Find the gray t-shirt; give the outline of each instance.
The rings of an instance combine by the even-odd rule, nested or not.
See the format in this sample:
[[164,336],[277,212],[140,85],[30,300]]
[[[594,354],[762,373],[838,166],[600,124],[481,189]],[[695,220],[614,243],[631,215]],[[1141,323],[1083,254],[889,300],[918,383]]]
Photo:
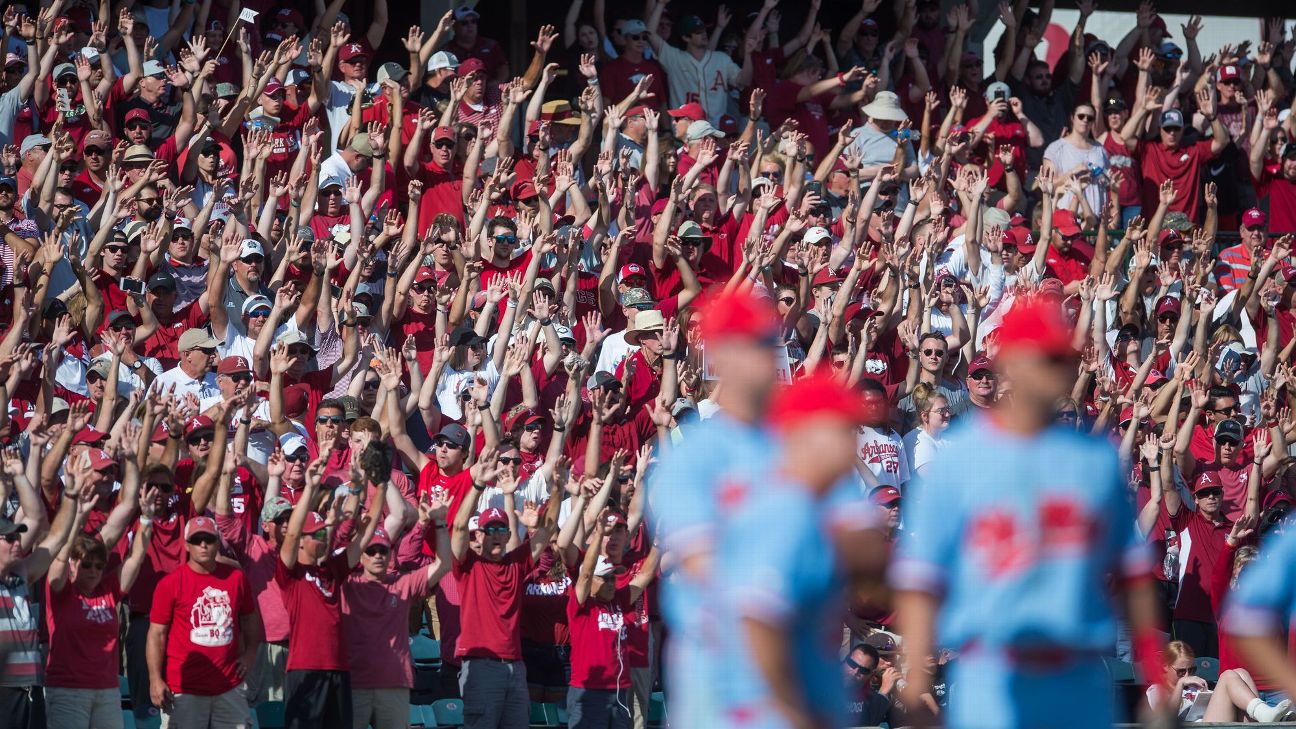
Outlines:
[[[1108,167],[1108,155],[1103,146],[1092,142],[1085,148],[1078,147],[1064,138],[1060,138],[1049,144],[1044,153],[1044,159],[1050,163],[1059,179],[1069,174],[1078,167],[1087,165],[1105,172]],[[1096,175],[1084,189],[1084,196],[1091,211],[1098,212],[1107,193],[1107,185],[1102,177]],[[1070,206],[1072,195],[1068,191],[1059,202],[1059,208],[1065,208]]]

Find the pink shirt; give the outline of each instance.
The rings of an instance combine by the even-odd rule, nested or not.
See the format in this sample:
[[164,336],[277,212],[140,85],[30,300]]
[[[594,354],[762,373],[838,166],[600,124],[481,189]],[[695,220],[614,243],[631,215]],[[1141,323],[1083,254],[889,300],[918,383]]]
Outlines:
[[289,620],[280,589],[274,579],[275,567],[278,562],[278,549],[269,543],[263,536],[250,533],[238,517],[231,515],[217,515],[216,524],[222,538],[239,561],[255,598],[264,626],[266,642],[285,642],[289,635]]
[[388,574],[383,582],[371,580],[361,571],[353,572],[342,586],[342,620],[353,689],[397,688],[413,688],[413,679],[409,646],[409,608],[411,601],[424,599],[430,592],[426,568],[402,575]]

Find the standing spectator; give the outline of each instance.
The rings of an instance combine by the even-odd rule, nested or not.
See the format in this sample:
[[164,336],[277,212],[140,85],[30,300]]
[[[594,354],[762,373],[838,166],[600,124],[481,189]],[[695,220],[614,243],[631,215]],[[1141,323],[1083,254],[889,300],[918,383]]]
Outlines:
[[[915,401],[921,401],[917,411],[919,425],[904,436],[903,440],[906,458],[910,472],[920,478],[926,475],[931,465],[945,444],[943,435],[949,427],[952,415],[947,398],[937,392],[929,385],[922,383],[915,388]],[[919,389],[927,389],[928,393],[924,396],[919,395]]]
[[[1054,172],[1057,179],[1072,178],[1088,180],[1083,188],[1085,201],[1089,210],[1095,213],[1102,210],[1107,194],[1104,175],[1108,167],[1108,156],[1105,149],[1094,141],[1092,134],[1097,112],[1091,104],[1081,103],[1072,110],[1065,134],[1048,145],[1043,154],[1043,165]],[[1059,201],[1059,207],[1071,208],[1072,196],[1069,191]]]
[[1276,163],[1269,164],[1265,153],[1271,148],[1271,141],[1279,126],[1277,109],[1271,109],[1261,120],[1260,135],[1250,149],[1249,168],[1256,190],[1257,197],[1268,202],[1267,208],[1274,219],[1268,231],[1279,234],[1296,232],[1296,215],[1292,212],[1296,207],[1296,143],[1290,142],[1283,144]]
[[[458,506],[451,532],[453,571],[462,598],[461,631],[456,644],[456,655],[461,661],[460,688],[464,701],[465,729],[522,729],[529,724],[529,694],[521,652],[520,611],[527,574],[534,568],[534,560],[549,541],[556,502],[546,509],[543,525],[536,504],[528,503],[523,511],[511,509],[511,488],[516,489],[516,479],[497,464],[494,448],[487,448],[472,472],[472,488]],[[477,529],[469,530],[487,481],[497,478],[506,495],[506,512],[491,507],[479,515]],[[527,528],[527,539],[522,539],[517,528],[519,524]],[[469,540],[480,543],[480,551],[469,548]]]
[[647,27],[642,20],[633,18],[625,20],[622,26],[622,36],[626,41],[625,47],[615,59],[603,63],[598,76],[598,82],[606,103],[615,105],[631,94],[647,75],[652,77],[647,89],[648,98],[643,100],[651,109],[664,109],[668,101],[666,72],[658,61],[644,56],[648,49],[649,35]]
[[158,583],[151,608],[147,655],[152,703],[162,709],[165,722],[176,727],[243,726],[251,719],[241,684],[254,663],[263,630],[243,571],[218,560],[220,540],[214,520],[201,516],[187,521],[183,534],[189,559]]
[[476,59],[480,61],[486,77],[492,83],[496,84],[505,82],[511,77],[509,65],[505,51],[497,41],[480,35],[478,31],[480,14],[469,5],[460,5],[454,9],[453,39],[446,48],[462,64],[469,59]]
[[868,491],[881,486],[890,486],[902,489],[904,485],[910,478],[910,465],[900,433],[894,430],[889,423],[889,405],[885,388],[877,379],[865,378],[859,382],[865,415],[858,429],[857,446],[857,470]]
[[217,348],[220,343],[205,329],[190,329],[181,335],[176,345],[180,358],[176,366],[164,372],[153,380],[149,392],[175,396],[180,398],[192,394],[200,400],[218,396],[220,392],[215,373]]
[[1251,271],[1254,261],[1265,259],[1268,245],[1268,216],[1261,210],[1253,208],[1242,214],[1239,232],[1240,242],[1221,251],[1217,257],[1218,263],[1215,268],[1216,280],[1224,292],[1240,289],[1245,283]]
[[658,32],[658,25],[666,6],[665,0],[654,0],[647,22],[649,43],[666,72],[670,90],[670,107],[677,108],[689,103],[700,103],[706,114],[706,120],[718,125],[721,116],[728,112],[729,96],[731,91],[746,87],[750,82],[752,71],[749,55],[745,57],[742,69],[725,54],[708,48],[708,36],[704,22],[697,15],[688,15],[678,22],[679,37],[686,44],[683,50],[670,45]]
[[285,692],[287,726],[293,729],[324,726],[345,728],[353,722],[352,693],[342,630],[341,598],[342,584],[360,561],[360,557],[377,528],[379,511],[385,502],[386,480],[376,484],[359,534],[343,550],[330,551],[331,530],[323,517],[314,510],[327,457],[322,455],[308,469],[304,491],[294,507],[280,547],[275,580],[281,590],[290,625]]
[[1215,159],[1231,142],[1228,132],[1214,115],[1214,106],[1208,91],[1204,89],[1197,99],[1199,110],[1211,126],[1211,139],[1200,139],[1190,144],[1185,143],[1184,134],[1185,121],[1181,109],[1169,109],[1162,112],[1153,128],[1158,136],[1154,139],[1144,139],[1142,131],[1150,113],[1160,111],[1162,102],[1161,95],[1155,89],[1149,91],[1142,106],[1136,109],[1120,132],[1126,147],[1140,161],[1142,180],[1142,206],[1144,210],[1155,210],[1158,206],[1161,184],[1170,180],[1178,193],[1170,203],[1169,210],[1183,212],[1195,223],[1203,219],[1203,176],[1207,161]]

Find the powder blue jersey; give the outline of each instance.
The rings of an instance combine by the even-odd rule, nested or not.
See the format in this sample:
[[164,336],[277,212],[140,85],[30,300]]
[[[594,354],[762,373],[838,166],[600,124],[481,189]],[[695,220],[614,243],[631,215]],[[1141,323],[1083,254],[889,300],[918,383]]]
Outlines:
[[1116,450],[1108,443],[1055,426],[1028,438],[999,428],[990,417],[980,415],[952,430],[928,477],[906,492],[905,530],[889,575],[894,587],[944,596],[937,618],[938,644],[955,649],[1037,648],[1064,647],[1093,652],[1110,650],[1116,640],[1116,624],[1108,577],[1140,575],[1150,570],[1150,557],[1135,528],[1135,515],[1120,474]]
[[839,656],[844,608],[843,579],[838,572],[829,526],[830,501],[817,499],[808,489],[795,484],[775,482],[748,498],[737,500],[723,525],[714,568],[715,592],[723,614],[720,664],[726,668],[717,675],[724,726],[773,729],[786,726],[786,720],[770,704],[771,690],[758,669],[743,620],[749,617],[784,631],[789,640],[789,672],[805,702],[827,726],[844,726],[846,699]]
[[1278,636],[1282,634],[1283,626],[1290,617],[1296,614],[1296,579],[1293,574],[1293,567],[1296,563],[1296,529],[1289,522],[1282,533],[1263,540],[1258,558],[1244,568],[1236,587],[1226,601],[1225,628],[1230,635],[1248,637]]

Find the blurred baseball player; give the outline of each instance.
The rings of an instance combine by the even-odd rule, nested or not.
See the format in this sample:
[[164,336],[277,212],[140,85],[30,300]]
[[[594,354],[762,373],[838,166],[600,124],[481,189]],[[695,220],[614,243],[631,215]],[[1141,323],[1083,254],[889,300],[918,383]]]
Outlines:
[[[1135,650],[1146,675],[1155,681],[1161,638],[1156,630],[1151,558],[1136,532],[1134,514],[1124,491],[1116,450],[1107,442],[1052,426],[1053,404],[1069,392],[1075,367],[1070,333],[1057,308],[1026,300],[1013,306],[1000,325],[995,370],[1012,385],[1011,394],[986,415],[977,415],[953,432],[930,474],[907,498],[906,525],[890,575],[909,665],[919,665],[940,646],[960,651],[950,681],[959,688],[952,692],[945,722],[948,727],[1110,727],[1116,719],[1113,686],[1101,659],[1115,645],[1116,621],[1107,581],[1113,573],[1129,601],[1128,619],[1135,634]],[[904,705],[913,710],[930,688],[925,673],[914,672],[904,689]]]

